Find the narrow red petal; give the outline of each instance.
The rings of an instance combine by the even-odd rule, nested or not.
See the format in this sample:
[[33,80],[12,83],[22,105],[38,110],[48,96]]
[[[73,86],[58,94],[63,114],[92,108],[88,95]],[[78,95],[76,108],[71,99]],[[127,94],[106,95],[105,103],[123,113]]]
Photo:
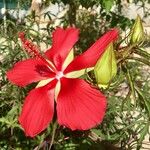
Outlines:
[[97,61],[105,50],[105,48],[110,44],[108,43],[112,42],[117,39],[118,35],[118,31],[117,29],[113,29],[111,30],[106,33],[98,40],[86,51],[82,54],[76,57],[73,62],[69,64],[65,71],[65,73],[67,73],[73,71],[80,70],[86,68],[93,67],[96,63]]
[[78,129],[79,130],[86,130],[91,128],[102,122],[105,113],[106,107],[106,99],[99,91],[92,87],[82,79],[69,79],[63,78],[61,81],[61,90],[58,96],[57,103],[57,111],[58,121],[60,125],[63,125],[74,130]]
[[56,29],[53,33],[53,35],[52,40],[53,38],[52,44],[53,42],[52,48],[51,48],[45,53],[48,58],[52,61],[53,61],[53,62],[57,68],[61,68],[62,64],[67,56],[69,52],[72,48],[75,43],[76,43],[78,39],[78,35],[79,33],[78,29],[70,27],[70,28],[65,29],[59,28]]
[[[46,86],[31,90],[28,96],[26,97],[21,114],[19,118],[19,121],[25,132],[26,136],[34,137],[45,129],[51,121],[53,117],[54,109],[54,87],[56,83],[56,81],[52,81],[54,82],[51,82],[51,88],[50,86],[47,88]],[[48,89],[49,87],[51,89]]]
[[28,60],[21,61],[15,64],[13,68],[7,72],[7,76],[10,81],[15,84],[20,86],[24,86],[33,82],[36,82],[40,80],[50,78],[48,77],[53,77],[54,75],[42,61],[35,59],[26,59]]

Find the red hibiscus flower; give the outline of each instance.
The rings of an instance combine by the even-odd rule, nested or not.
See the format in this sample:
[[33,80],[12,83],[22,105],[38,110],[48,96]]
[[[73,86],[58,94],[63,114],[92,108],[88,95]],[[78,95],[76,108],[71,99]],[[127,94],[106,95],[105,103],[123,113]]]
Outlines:
[[52,41],[53,43],[51,48],[47,50],[45,54],[41,56],[39,49],[30,41],[25,38],[24,33],[21,33],[20,36],[23,45],[26,50],[34,55],[32,58],[25,60],[19,62],[15,64],[13,68],[7,72],[7,76],[10,81],[15,84],[19,86],[25,86],[30,83],[40,81],[36,88],[30,91],[28,95],[25,100],[21,114],[19,118],[19,122],[24,129],[27,136],[34,137],[45,129],[52,120],[54,113],[55,108],[54,103],[56,100],[56,107],[58,123],[69,128],[73,130],[86,130],[91,128],[102,122],[105,113],[106,107],[106,100],[105,96],[101,94],[99,90],[96,89],[82,79],[79,78],[79,71],[83,70],[86,68],[94,67],[94,66],[110,42],[112,42],[116,39],[118,35],[118,31],[115,29],[111,30],[105,34],[99,39],[86,51],[82,54],[76,57],[70,62],[67,56],[70,55],[70,52],[73,46],[78,40],[78,29],[72,27],[65,29],[57,28],[53,34]]

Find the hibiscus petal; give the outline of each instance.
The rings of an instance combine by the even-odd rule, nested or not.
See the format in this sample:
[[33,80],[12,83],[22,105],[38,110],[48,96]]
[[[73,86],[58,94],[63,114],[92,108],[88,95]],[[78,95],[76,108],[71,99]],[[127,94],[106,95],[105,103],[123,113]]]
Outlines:
[[51,121],[53,117],[54,109],[54,86],[56,85],[56,81],[54,80],[49,84],[52,85],[47,88],[47,86],[38,88],[31,90],[28,96],[26,97],[21,114],[19,118],[19,121],[24,130],[26,134],[26,136],[34,137],[45,129]]
[[54,63],[56,67],[61,69],[62,65],[62,64],[67,56],[69,52],[72,48],[75,43],[77,42],[78,38],[79,30],[75,28],[73,28],[71,27],[66,29],[58,28],[53,32],[53,38],[52,36],[53,40],[52,42],[53,44],[51,49],[50,47],[50,49],[45,52],[47,53],[45,53],[48,58]]
[[105,113],[106,107],[106,98],[96,89],[91,87],[88,83],[81,79],[68,79],[65,78],[61,79],[61,90],[58,96],[57,103],[57,109],[58,123],[72,129],[73,130],[79,129],[80,130],[86,130],[91,128],[102,122]]
[[93,67],[96,63],[97,61],[105,50],[106,47],[118,37],[118,31],[117,29],[113,29],[111,30],[106,33],[98,40],[86,51],[82,54],[76,57],[68,66],[65,71],[65,73],[72,72],[72,71],[81,70],[81,69]]
[[13,68],[7,72],[7,76],[10,81],[15,84],[20,86],[24,86],[33,82],[36,82],[40,80],[46,79],[50,77],[54,77],[54,73],[50,71],[50,70],[42,61],[35,59],[28,59],[23,61],[22,61],[15,64]]

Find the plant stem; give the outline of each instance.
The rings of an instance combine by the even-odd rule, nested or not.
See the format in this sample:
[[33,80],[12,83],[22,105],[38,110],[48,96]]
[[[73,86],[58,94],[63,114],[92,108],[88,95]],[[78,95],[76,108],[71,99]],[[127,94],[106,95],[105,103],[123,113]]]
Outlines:
[[137,48],[134,50],[134,54],[135,53],[139,55],[148,59],[150,59],[150,53],[147,53],[149,52],[141,48]]
[[134,86],[134,82],[129,69],[126,65],[127,76],[126,74],[126,76],[130,87],[133,98],[133,99],[136,107],[136,95]]
[[149,66],[150,66],[150,61],[147,60],[147,59],[135,57],[128,57],[127,59],[135,60],[145,64]]
[[53,128],[52,135],[50,143],[49,150],[51,150],[52,145],[53,145],[56,131],[57,127],[57,121],[55,121],[53,125]]

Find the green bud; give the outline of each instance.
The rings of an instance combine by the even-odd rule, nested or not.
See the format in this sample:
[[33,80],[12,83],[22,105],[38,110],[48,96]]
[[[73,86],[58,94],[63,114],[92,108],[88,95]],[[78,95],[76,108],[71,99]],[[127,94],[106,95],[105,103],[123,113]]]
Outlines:
[[97,62],[94,68],[94,72],[97,83],[99,87],[101,87],[106,88],[114,76],[116,75],[117,71],[117,64],[114,51],[113,49],[113,45],[114,44],[110,43],[103,54]]
[[139,15],[138,15],[133,26],[132,30],[130,31],[131,33],[131,39],[130,40],[132,41],[129,41],[133,44],[134,43],[142,42],[140,41],[144,40],[144,36],[145,36],[143,27],[141,19]]

